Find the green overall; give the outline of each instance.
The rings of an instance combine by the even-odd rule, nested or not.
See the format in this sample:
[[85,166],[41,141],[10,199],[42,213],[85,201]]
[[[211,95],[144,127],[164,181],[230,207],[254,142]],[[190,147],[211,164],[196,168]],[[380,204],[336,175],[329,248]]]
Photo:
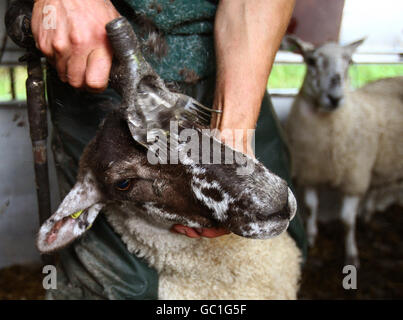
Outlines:
[[[164,80],[176,82],[182,92],[194,97],[207,106],[212,106],[215,80],[215,63],[213,37],[213,27],[217,1],[198,0],[115,0],[114,4],[122,15],[126,16],[137,31],[136,20],[138,16],[147,17],[164,36],[168,49],[167,54],[162,58],[146,55],[147,59]],[[101,213],[91,229],[82,237],[66,248],[60,251],[58,258],[57,290],[48,290],[48,298],[59,299],[158,299],[158,274],[143,260],[130,253],[118,235],[111,228]],[[61,195],[65,196],[74,184],[80,156],[85,146],[95,134],[98,126],[106,113],[119,106],[119,96],[110,88],[100,95],[76,90],[58,80],[56,72],[50,68],[48,72],[48,96],[53,126],[52,143]],[[289,167],[289,154],[283,140],[280,126],[273,110],[269,96],[265,94],[256,130],[256,157],[272,171],[290,182]],[[288,230],[305,256],[306,250],[305,234],[298,213],[291,223]],[[190,71],[193,76],[193,83],[185,83]]]

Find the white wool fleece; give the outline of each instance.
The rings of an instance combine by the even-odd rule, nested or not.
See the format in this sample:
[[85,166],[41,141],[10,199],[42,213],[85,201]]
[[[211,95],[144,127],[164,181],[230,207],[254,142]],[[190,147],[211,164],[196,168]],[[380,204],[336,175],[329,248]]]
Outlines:
[[248,239],[232,234],[212,239],[201,238],[193,239],[170,232],[166,226],[157,226],[149,223],[141,217],[133,215],[128,216],[117,208],[112,208],[110,213],[106,210],[107,219],[128,247],[129,251],[147,260],[151,267],[155,268],[159,274],[159,299],[296,299],[299,286],[301,254],[292,238],[285,232],[277,237],[267,240]]

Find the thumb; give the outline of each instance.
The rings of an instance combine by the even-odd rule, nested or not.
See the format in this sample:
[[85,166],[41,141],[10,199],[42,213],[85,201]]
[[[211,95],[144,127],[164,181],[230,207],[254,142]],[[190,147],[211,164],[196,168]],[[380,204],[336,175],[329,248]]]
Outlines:
[[111,69],[112,61],[112,52],[107,48],[97,48],[90,52],[87,59],[87,65],[85,79],[85,84],[87,88],[93,91],[102,91],[106,89],[108,85],[109,75]]

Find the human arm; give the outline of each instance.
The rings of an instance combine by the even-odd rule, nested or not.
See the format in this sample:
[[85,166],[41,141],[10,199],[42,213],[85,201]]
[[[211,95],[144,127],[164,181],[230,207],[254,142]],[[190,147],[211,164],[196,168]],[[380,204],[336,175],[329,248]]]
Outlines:
[[224,130],[228,132],[233,129],[242,129],[246,130],[255,128],[267,82],[274,60],[275,56],[287,27],[296,0],[221,0],[217,10],[214,30],[217,72],[214,108],[222,111],[222,115],[213,119],[212,128],[216,128],[223,132],[222,139],[239,150],[251,154],[250,141],[251,137],[244,134],[242,144],[232,142]]

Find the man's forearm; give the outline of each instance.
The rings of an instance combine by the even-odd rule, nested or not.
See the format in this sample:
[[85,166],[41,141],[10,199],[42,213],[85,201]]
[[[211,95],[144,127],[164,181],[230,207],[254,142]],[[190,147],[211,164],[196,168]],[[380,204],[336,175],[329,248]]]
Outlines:
[[254,129],[260,109],[261,102],[266,89],[267,81],[275,56],[289,21],[294,5],[295,0],[221,0],[217,10],[215,25],[215,41],[217,65],[217,79],[214,106],[223,110],[223,114],[213,122],[212,126],[221,130],[228,129]]

